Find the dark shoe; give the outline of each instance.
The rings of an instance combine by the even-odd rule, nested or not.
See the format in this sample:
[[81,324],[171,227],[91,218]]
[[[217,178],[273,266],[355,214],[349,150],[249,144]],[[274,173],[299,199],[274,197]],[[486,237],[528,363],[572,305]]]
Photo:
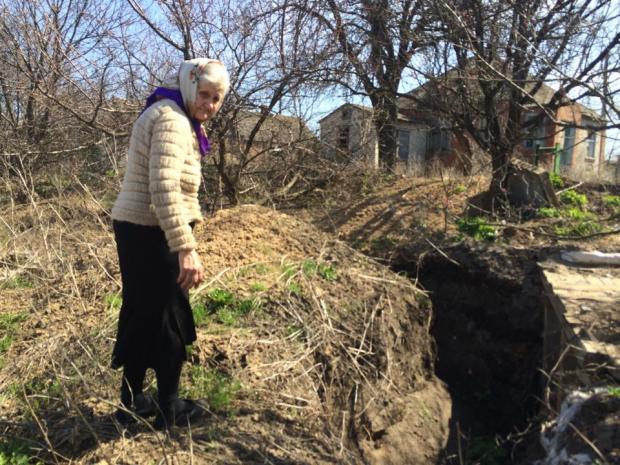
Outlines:
[[156,405],[152,398],[140,393],[134,398],[133,403],[129,408],[118,408],[114,415],[117,421],[123,425],[131,424],[137,422],[137,417],[146,418],[156,415],[157,411]]
[[156,430],[166,430],[176,425],[182,426],[192,422],[204,416],[208,411],[206,406],[197,401],[186,399],[176,399],[170,408],[164,409],[158,413],[153,425]]

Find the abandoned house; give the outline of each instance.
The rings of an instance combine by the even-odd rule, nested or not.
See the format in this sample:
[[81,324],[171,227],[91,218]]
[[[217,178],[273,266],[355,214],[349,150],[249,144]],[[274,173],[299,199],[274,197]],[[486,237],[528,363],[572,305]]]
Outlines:
[[[578,103],[568,102],[556,111],[555,121],[548,117],[539,116],[539,107],[534,103],[524,115],[524,138],[516,153],[527,161],[538,163],[550,171],[554,170],[577,180],[599,178],[604,164],[605,142],[605,130],[600,128],[604,119],[594,111]],[[468,171],[471,167],[473,160],[483,158],[472,139],[463,131],[452,130],[449,124],[415,106],[411,99],[400,99],[397,126],[398,136],[397,170],[412,173],[428,172],[429,168],[438,163]],[[372,121],[372,108],[360,105],[347,103],[337,108],[320,120],[320,137],[328,156],[333,156],[337,153],[345,153],[374,167],[378,167],[378,141]],[[535,96],[537,103],[543,104],[548,102],[554,91],[545,85]]]

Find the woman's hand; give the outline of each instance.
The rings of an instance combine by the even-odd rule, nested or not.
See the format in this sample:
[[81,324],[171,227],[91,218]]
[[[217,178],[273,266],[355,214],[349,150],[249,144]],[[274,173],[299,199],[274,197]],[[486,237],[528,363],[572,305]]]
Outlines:
[[179,267],[180,271],[177,281],[183,289],[187,291],[193,287],[195,287],[203,281],[204,277],[204,269],[201,263],[198,253],[194,250],[182,250],[178,252]]

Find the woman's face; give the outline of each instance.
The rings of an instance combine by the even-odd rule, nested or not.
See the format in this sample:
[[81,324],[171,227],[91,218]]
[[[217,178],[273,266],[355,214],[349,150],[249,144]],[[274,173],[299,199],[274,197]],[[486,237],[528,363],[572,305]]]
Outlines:
[[189,105],[189,112],[191,117],[201,122],[205,122],[214,116],[218,112],[222,105],[224,97],[224,93],[221,88],[211,83],[205,82],[199,84],[197,91],[196,99],[194,103]]

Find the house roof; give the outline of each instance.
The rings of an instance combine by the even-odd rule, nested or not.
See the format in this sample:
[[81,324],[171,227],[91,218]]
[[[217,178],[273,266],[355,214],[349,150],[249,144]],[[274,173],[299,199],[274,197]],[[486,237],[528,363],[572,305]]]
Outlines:
[[[535,105],[535,103],[542,105],[549,103],[557,90],[543,83],[533,96],[535,101],[529,105]],[[569,100],[570,104],[577,106],[582,114],[589,118],[601,121],[605,119],[601,115],[594,110],[578,102],[572,101]],[[427,92],[427,85],[426,83],[413,89],[406,94],[410,95],[414,95],[421,99],[425,97]],[[452,79],[451,75],[455,75],[454,79],[460,79],[457,75],[458,69],[454,68],[436,78],[448,80]],[[536,85],[534,81],[526,83],[525,90],[532,89]],[[475,70],[469,69],[467,65],[465,72],[470,74]]]
[[[333,110],[324,117],[319,120],[319,125],[325,120],[329,118],[339,111],[340,111],[348,107],[354,108],[364,113],[370,114],[374,111],[372,107],[365,106],[357,104],[346,103],[338,107]],[[398,112],[397,119],[401,121],[412,122],[412,118],[407,115],[407,114],[402,112]]]
[[319,124],[333,115],[342,109],[349,107],[357,109],[363,112],[370,113],[374,110],[370,107],[362,105],[349,103],[344,103],[346,104],[341,105],[333,110],[325,116],[319,120]]
[[[298,117],[278,114],[270,114],[263,122],[255,137],[254,141],[259,142],[266,142],[278,144],[288,144],[295,141],[315,138],[315,136],[302,119]],[[258,112],[253,112],[245,110],[238,111],[235,121],[235,131],[237,136],[242,140],[247,140],[262,115]]]

